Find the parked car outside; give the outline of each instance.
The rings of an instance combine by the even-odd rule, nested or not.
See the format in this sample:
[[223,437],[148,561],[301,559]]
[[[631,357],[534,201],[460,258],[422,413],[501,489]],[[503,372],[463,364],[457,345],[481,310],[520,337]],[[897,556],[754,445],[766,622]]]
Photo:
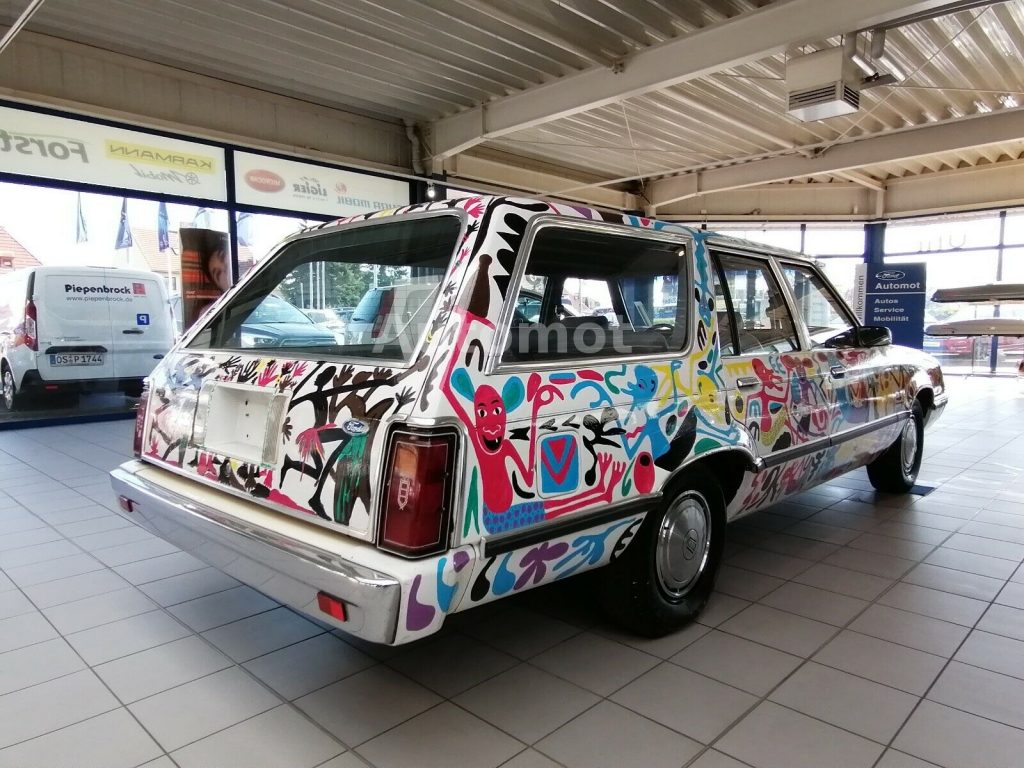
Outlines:
[[[111,473],[123,515],[271,596],[346,632],[376,643],[402,644],[436,633],[449,615],[599,567],[597,584],[611,616],[634,632],[657,637],[693,619],[708,601],[723,554],[728,522],[861,466],[879,491],[906,494],[917,480],[927,426],[939,416],[948,401],[941,368],[931,355],[893,345],[887,328],[861,326],[812,260],[676,225],[625,216],[620,224],[577,206],[501,197],[429,203],[350,219],[283,245],[253,278],[234,287],[155,371],[136,422],[135,459]],[[282,342],[269,351],[247,342],[242,329],[253,308],[317,258],[391,269],[424,295],[393,298],[391,313],[426,313],[422,323],[372,323],[378,333],[320,350]],[[612,329],[604,316],[572,317],[557,311],[566,281],[604,283],[621,326]],[[671,321],[657,320],[653,285],[678,285]],[[536,318],[517,310],[544,283]]]
[[0,374],[3,406],[9,411],[19,409],[26,397],[51,397],[113,387],[135,397],[141,393],[143,380],[170,349],[174,340],[173,322],[163,278],[155,272],[115,268],[38,266],[0,275]]
[[317,325],[330,331],[339,343],[344,343],[346,336],[346,329],[347,323],[341,320],[333,309],[306,309],[302,312]]
[[259,304],[240,322],[238,339],[243,348],[256,348],[320,346],[333,346],[337,340],[333,332],[315,323],[310,317],[281,297],[272,294],[263,297]]

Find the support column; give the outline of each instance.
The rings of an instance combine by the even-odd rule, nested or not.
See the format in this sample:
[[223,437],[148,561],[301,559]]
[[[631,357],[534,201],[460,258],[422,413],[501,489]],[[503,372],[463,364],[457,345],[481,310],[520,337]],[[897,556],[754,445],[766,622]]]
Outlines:
[[[996,282],[1002,280],[1004,251],[1005,243],[1006,209],[999,212],[999,239],[997,249]],[[999,340],[999,336],[993,336],[991,340],[989,365],[991,374],[995,374],[997,371]],[[1000,305],[995,305],[993,313],[994,318],[1000,316]]]
[[884,264],[886,222],[873,222],[865,225],[865,242],[864,259],[865,263],[874,264]]

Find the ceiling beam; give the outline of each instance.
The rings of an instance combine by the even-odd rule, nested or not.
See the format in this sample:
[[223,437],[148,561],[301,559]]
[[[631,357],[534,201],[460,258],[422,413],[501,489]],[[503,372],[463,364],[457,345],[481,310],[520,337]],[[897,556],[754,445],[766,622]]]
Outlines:
[[1020,140],[1024,135],[1024,107],[893,132],[833,146],[812,157],[790,154],[656,180],[648,185],[648,198],[656,208],[693,196],[822,174],[834,174],[865,166],[893,162],[985,145]]
[[883,183],[864,173],[854,170],[845,170],[843,171],[838,171],[836,175],[878,192],[884,191],[885,187]]
[[428,126],[434,155],[449,157],[487,140],[700,77],[753,60],[785,52],[788,45],[819,40],[855,29],[874,26],[908,14],[933,11],[948,4],[948,0],[779,0],[769,5],[640,51],[625,58],[617,68],[598,66],[513,94],[436,121]]

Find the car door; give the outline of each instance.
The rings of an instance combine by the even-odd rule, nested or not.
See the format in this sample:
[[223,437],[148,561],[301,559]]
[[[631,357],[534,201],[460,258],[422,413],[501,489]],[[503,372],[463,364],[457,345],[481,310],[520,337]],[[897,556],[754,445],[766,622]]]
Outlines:
[[114,378],[113,345],[109,306],[121,298],[106,283],[106,270],[101,268],[40,270],[35,275],[33,298],[37,313],[38,355],[37,361],[39,373],[43,381],[101,380]]
[[811,354],[794,321],[789,293],[768,257],[717,249],[712,253],[718,274],[720,298],[717,302],[719,332],[732,414],[745,425],[756,444],[765,468],[741,503],[745,510],[765,506],[806,487],[817,474],[829,447],[829,427],[835,405],[827,381]]
[[858,466],[895,438],[896,425],[892,416],[905,409],[904,393],[899,370],[888,370],[884,348],[861,347],[852,313],[839,298],[825,277],[811,264],[782,260],[780,267],[785,283],[793,296],[797,318],[806,331],[812,355],[833,392],[835,404],[830,433],[834,448],[834,465],[836,473]]
[[137,379],[147,376],[168,351],[173,341],[170,312],[161,277],[155,273],[123,272],[109,268],[106,272],[105,283],[116,291],[116,298],[108,304],[112,345],[113,377],[120,379]]

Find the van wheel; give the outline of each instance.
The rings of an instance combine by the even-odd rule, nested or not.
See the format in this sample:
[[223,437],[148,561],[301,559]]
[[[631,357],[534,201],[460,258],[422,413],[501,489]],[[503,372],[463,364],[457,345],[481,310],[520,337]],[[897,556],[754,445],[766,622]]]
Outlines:
[[923,446],[924,410],[920,400],[915,400],[911,412],[911,418],[906,421],[897,440],[883,453],[866,466],[869,478],[875,490],[892,493],[908,493],[915,485],[922,461]]
[[648,514],[635,540],[620,558],[604,569],[603,594],[606,608],[613,620],[630,630],[649,637],[658,637],[682,626],[697,616],[707,602],[713,589],[724,546],[726,521],[724,499],[720,488],[713,478],[690,470],[684,473],[667,493],[660,507]]
[[16,389],[16,385],[14,377],[8,365],[4,362],[0,376],[0,383],[2,383],[2,388],[3,400],[6,410],[11,411],[17,410],[21,403],[21,398]]

